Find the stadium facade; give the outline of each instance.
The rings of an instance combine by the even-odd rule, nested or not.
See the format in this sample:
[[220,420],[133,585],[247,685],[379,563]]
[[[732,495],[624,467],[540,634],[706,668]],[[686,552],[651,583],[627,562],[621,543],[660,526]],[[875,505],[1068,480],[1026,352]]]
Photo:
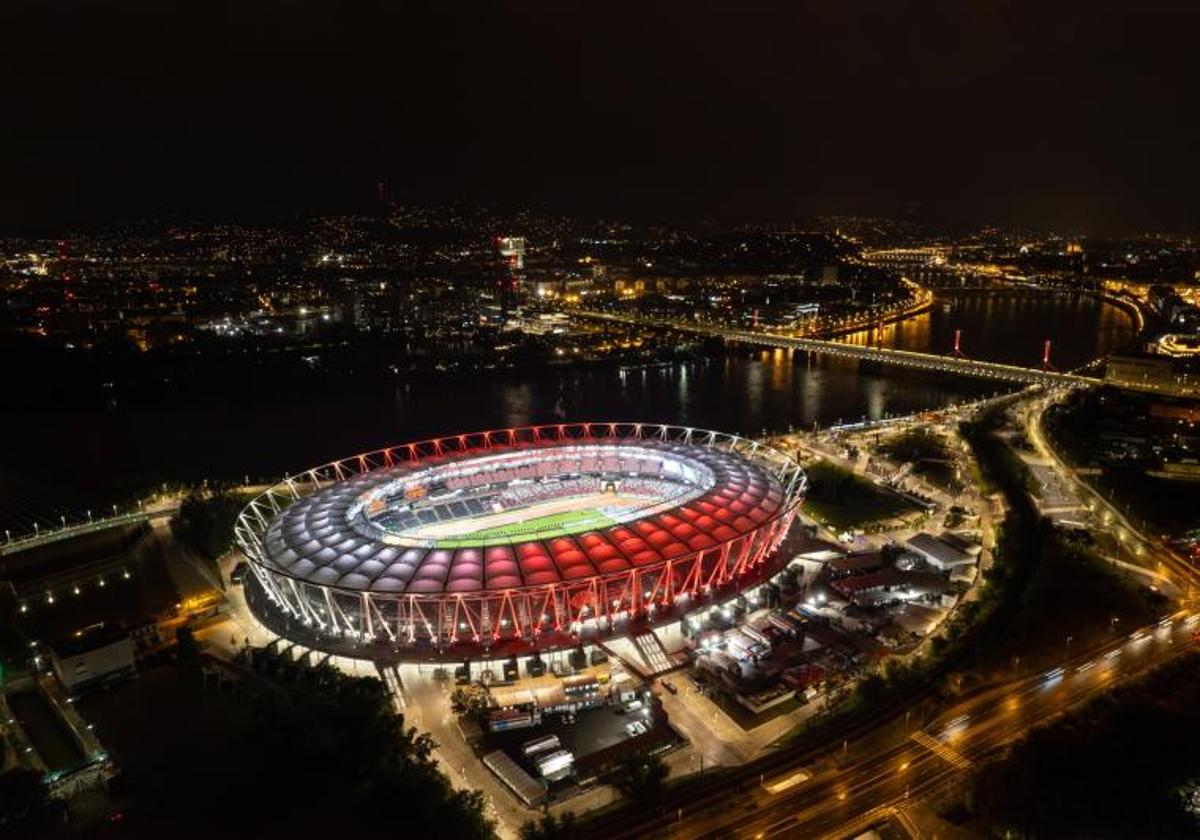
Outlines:
[[585,423],[527,427],[457,435],[396,446],[331,463],[285,479],[251,501],[239,516],[234,532],[262,594],[261,605],[304,633],[413,651],[451,651],[455,655],[525,645],[541,649],[572,646],[617,630],[634,617],[655,623],[756,581],[791,525],[806,488],[805,473],[793,458],[759,442],[720,432],[644,423]]

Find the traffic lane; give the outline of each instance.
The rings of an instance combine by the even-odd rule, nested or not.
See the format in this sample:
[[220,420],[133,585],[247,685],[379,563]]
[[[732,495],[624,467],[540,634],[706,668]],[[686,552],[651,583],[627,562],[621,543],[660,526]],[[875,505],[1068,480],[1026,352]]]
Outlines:
[[856,808],[866,797],[885,792],[891,797],[889,786],[897,786],[901,794],[909,771],[922,766],[927,761],[915,744],[904,742],[880,753],[861,763],[842,770],[827,770],[800,784],[794,791],[773,795],[761,788],[755,788],[749,799],[733,809],[726,803],[719,812],[728,818],[722,825],[713,826],[711,817],[692,818],[672,828],[670,836],[714,839],[755,834],[772,828],[778,823],[819,822],[833,818],[835,824],[853,816]]
[[840,833],[845,826],[871,819],[896,803],[924,793],[932,786],[942,783],[946,777],[944,760],[916,744],[908,743],[889,751],[882,761],[846,772],[829,787],[809,790],[801,802],[784,800],[762,809],[739,824],[712,835],[718,837],[812,837]]
[[[1188,621],[1174,620],[1169,627],[1152,629],[1106,646],[1102,651],[1117,654],[1081,670],[1091,660],[1071,665],[1072,671],[1023,679],[1012,690],[992,692],[952,707],[928,730],[931,736],[947,739],[945,743],[974,761],[990,757],[1045,719],[1106,690],[1111,683],[1136,675],[1174,656],[1181,648],[1180,639],[1188,641],[1197,621],[1191,616]],[[957,777],[962,771],[922,746],[904,744],[881,753],[861,764],[814,778],[794,791],[777,795],[780,799],[760,805],[763,792],[755,794],[752,813],[725,813],[732,819],[706,832],[671,832],[680,836],[752,836],[764,830],[796,832],[799,837],[837,831],[830,819],[857,820],[878,808],[894,804]]]
[[[668,834],[681,837],[722,836],[727,824],[736,823],[752,817],[751,811],[795,800],[795,796],[782,794],[772,795],[756,783],[737,794],[737,803],[723,801],[691,813],[683,820],[669,827]],[[853,781],[853,774],[865,772],[870,773],[891,761],[896,762],[908,745],[900,744],[892,751],[872,756],[867,760],[850,768],[815,768],[814,776],[800,785],[794,792],[800,798],[817,796],[837,798],[839,792],[848,789]]]

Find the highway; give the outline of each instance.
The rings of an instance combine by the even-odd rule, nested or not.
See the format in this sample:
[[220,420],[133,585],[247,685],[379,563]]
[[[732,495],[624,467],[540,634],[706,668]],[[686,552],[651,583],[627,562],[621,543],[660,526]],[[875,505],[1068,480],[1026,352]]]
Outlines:
[[[829,758],[812,767],[813,777],[775,795],[759,785],[702,809],[685,813],[660,833],[678,838],[777,837],[849,837],[888,817],[910,801],[932,794],[960,781],[974,764],[993,757],[1036,725],[1158,665],[1194,645],[1193,634],[1200,625],[1197,614],[1186,615],[1176,614],[1169,627],[1153,626],[1072,658],[1061,670],[1014,680],[955,704],[924,729],[903,736],[904,719],[891,724],[896,736],[863,758],[842,768]],[[774,779],[788,771],[776,770]]]

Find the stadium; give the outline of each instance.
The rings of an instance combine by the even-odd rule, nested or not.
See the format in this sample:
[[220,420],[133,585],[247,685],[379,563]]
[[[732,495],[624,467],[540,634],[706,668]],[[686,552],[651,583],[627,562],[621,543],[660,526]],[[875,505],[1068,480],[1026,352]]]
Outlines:
[[529,427],[465,434],[401,445],[327,464],[285,479],[251,501],[239,516],[234,532],[262,596],[260,608],[307,634],[407,650],[468,655],[474,650],[567,647],[617,631],[633,620],[657,623],[761,579],[767,561],[787,533],[806,488],[805,473],[794,459],[758,442],[721,432],[641,423],[586,423]]

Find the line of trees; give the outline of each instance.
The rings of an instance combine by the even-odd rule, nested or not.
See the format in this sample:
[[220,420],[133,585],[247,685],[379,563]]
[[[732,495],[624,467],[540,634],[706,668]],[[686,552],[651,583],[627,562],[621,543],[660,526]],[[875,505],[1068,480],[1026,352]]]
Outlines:
[[[221,748],[200,742],[163,771],[162,778],[142,778],[124,829],[134,836],[211,836],[212,832],[244,836],[279,837],[337,837],[347,832],[456,840],[492,840],[496,827],[485,813],[485,799],[479,791],[455,789],[433,758],[434,739],[406,725],[394,710],[383,682],[374,677],[352,677],[326,664],[313,668],[313,678],[300,687],[265,690],[253,697],[248,707],[230,709],[230,734]],[[216,814],[187,823],[186,814]],[[205,824],[206,819],[219,819],[223,825]]]
[[232,547],[234,523],[245,502],[240,497],[224,488],[218,487],[207,492],[197,489],[192,490],[181,501],[178,512],[171,520],[172,534],[182,543],[190,547],[206,560],[215,561]]

